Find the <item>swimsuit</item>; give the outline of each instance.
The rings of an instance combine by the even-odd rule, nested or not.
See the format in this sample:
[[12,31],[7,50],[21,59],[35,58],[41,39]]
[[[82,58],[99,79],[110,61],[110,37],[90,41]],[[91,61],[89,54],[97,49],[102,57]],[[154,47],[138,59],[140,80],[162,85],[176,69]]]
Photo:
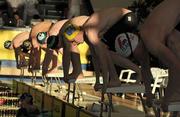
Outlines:
[[102,40],[109,48],[109,49],[118,53],[125,57],[127,57],[131,56],[133,52],[138,44],[139,39],[137,35],[135,34],[137,31],[138,22],[136,17],[134,13],[130,12],[130,13],[125,14],[122,18],[109,29],[103,36]]

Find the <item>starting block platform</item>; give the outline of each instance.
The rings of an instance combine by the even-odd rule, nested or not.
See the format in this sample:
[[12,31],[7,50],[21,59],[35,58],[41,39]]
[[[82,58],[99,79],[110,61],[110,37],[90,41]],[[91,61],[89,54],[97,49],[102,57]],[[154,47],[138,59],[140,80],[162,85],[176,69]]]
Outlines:
[[[95,84],[96,80],[95,76],[87,76],[89,77],[85,77],[80,79],[69,80],[69,83],[84,84],[82,83],[87,84]],[[100,77],[100,78],[100,82],[102,85],[103,81],[102,77]]]
[[106,93],[145,93],[145,86],[141,84],[120,84],[122,85],[118,87],[108,88],[107,87]]
[[[85,84],[94,84],[96,81],[96,77],[94,76],[84,76],[84,78],[75,79],[71,80],[69,80],[69,83],[73,83],[80,84],[84,83]],[[63,78],[63,74],[55,73],[57,74],[53,73],[55,74],[47,74],[46,77],[53,78],[57,78],[63,81],[60,82],[62,83],[66,83],[61,79]],[[103,80],[101,76],[100,79],[100,83],[103,83]]]
[[[113,92],[114,94],[119,93],[137,93],[139,95],[142,102],[143,108],[146,114],[147,112],[147,110],[146,110],[144,101],[141,95],[141,93],[145,93],[145,86],[141,84],[133,83],[135,84],[130,83],[132,84],[125,83],[127,84],[122,84],[118,87],[107,88],[105,93],[107,93],[108,99],[109,101],[107,105],[108,105],[108,117],[111,117],[112,115],[112,111],[114,107],[113,108],[112,97]],[[100,102],[101,104],[100,115],[98,116],[102,117],[103,115],[103,108],[105,103],[104,102],[104,94],[102,91],[101,98],[101,102]]]
[[169,104],[168,107],[168,111],[173,112],[177,111],[178,112],[179,111],[180,113],[180,102],[173,102]]

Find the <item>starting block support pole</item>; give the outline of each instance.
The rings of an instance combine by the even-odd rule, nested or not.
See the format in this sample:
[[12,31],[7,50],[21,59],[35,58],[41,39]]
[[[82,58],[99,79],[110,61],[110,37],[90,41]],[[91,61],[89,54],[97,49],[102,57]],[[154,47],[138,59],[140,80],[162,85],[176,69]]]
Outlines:
[[105,96],[104,98],[105,93],[103,91],[101,94],[101,106],[100,113],[100,117],[103,117],[103,110],[104,104],[104,100]]
[[122,85],[118,87],[108,88],[107,87],[106,92],[104,93],[102,92],[101,102],[101,106],[100,117],[102,117],[103,110],[104,98],[104,94],[106,93],[108,96],[109,102],[108,106],[109,104],[108,113],[108,117],[111,117],[111,113],[113,109],[112,98],[112,94],[115,93],[138,93],[138,94],[140,97],[142,102],[143,108],[146,114],[147,114],[147,111],[145,107],[145,104],[142,97],[141,98],[141,93],[145,93],[145,86],[141,84],[120,84]]
[[76,85],[77,84],[73,83],[73,92],[72,90],[73,95],[72,100],[72,104],[74,104],[75,96]]
[[20,81],[23,82],[24,72],[24,67],[21,67],[20,70]]
[[109,101],[108,116],[109,117],[111,117],[111,112],[112,114],[113,108],[112,97],[112,93],[107,93],[107,94]]
[[73,94],[72,99],[72,104],[74,104],[75,96],[76,84],[74,83],[72,83],[73,84],[73,89],[71,90],[71,83],[69,83],[68,82],[68,86],[67,99],[68,104],[70,101],[70,94],[72,93]]
[[[52,88],[52,83],[53,77],[47,77],[47,75],[43,75],[45,76],[42,76],[42,79],[47,92],[51,94]],[[49,78],[50,78],[50,79],[49,80]]]
[[142,103],[143,109],[146,115],[148,113],[146,108],[145,105],[146,104],[141,94],[142,93],[137,93],[137,94],[140,98]]
[[70,92],[70,85],[71,87],[70,83],[68,83],[68,88],[67,97],[67,101],[69,104]]
[[62,89],[61,83],[62,85],[60,78],[59,77],[55,77],[55,80],[57,84],[58,90],[61,91]]
[[[108,98],[109,102],[107,110],[108,114],[108,117],[111,117],[111,114],[113,110],[112,96],[112,93],[107,93]],[[101,95],[101,100],[100,104],[101,102],[100,116],[100,117],[104,117],[103,116],[104,104],[106,108],[107,104],[104,103],[105,97],[105,93],[102,92]]]
[[36,83],[37,71],[38,70],[33,70],[32,73],[32,84],[35,85]]

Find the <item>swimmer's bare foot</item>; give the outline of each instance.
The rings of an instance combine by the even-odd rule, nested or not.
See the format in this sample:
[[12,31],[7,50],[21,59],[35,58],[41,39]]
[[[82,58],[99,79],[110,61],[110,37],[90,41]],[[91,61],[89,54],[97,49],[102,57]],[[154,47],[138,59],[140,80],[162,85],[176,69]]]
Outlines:
[[81,74],[78,75],[77,79],[81,79],[85,77],[84,76],[82,72]]
[[21,68],[27,67],[27,64],[23,63],[21,64],[20,65]]
[[107,88],[117,87],[121,86],[121,82],[120,81],[116,82],[118,81],[114,82],[115,81],[111,82],[113,81],[109,82],[107,85]]
[[53,70],[49,70],[48,73],[49,74],[58,74],[56,73],[60,74],[59,73],[58,69],[51,69]]
[[75,82],[76,80],[76,78],[65,78],[63,79],[65,83]]
[[71,82],[75,82],[77,79],[81,79],[84,78],[83,74],[82,73],[80,74],[75,78],[76,77],[72,77],[72,74],[70,77],[62,79],[67,83]]
[[66,83],[68,83],[68,79],[67,78],[63,78],[63,81]]
[[95,83],[94,88],[95,91],[97,91],[101,89],[102,89],[103,85],[99,83]]
[[71,73],[68,78],[69,79],[79,79],[84,78],[83,73],[75,74],[76,73]]

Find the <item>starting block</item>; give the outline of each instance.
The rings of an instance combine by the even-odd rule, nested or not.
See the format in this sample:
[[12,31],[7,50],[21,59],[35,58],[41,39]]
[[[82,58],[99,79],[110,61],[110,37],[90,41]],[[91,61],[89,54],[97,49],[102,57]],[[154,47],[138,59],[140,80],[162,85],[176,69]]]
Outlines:
[[[175,117],[177,117],[178,113],[179,111],[180,113],[180,102],[171,102],[170,104],[169,102],[168,109],[168,110],[166,111],[171,112],[172,115],[170,116]],[[157,114],[156,116],[159,117],[161,112],[161,103],[160,102],[156,104],[155,103],[153,109],[156,109],[157,111],[156,115]]]
[[52,78],[47,77],[49,78],[47,78],[46,74],[45,76],[42,76],[42,80],[44,84],[46,91],[46,92],[51,94],[52,86]]
[[51,93],[52,89],[52,83],[54,82],[52,82],[54,78],[55,80],[55,84],[56,82],[59,91],[62,89],[61,84],[62,84],[61,79],[63,75],[59,73],[50,73],[46,74],[46,75],[42,77],[42,79],[46,88],[46,91],[50,93]]
[[36,83],[37,73],[41,70],[33,70],[32,72],[32,76],[31,81],[34,86]]
[[180,102],[173,102],[169,104],[168,107],[168,111],[171,112],[172,112],[172,117],[177,117],[178,116],[178,112],[180,112]]
[[168,107],[168,111],[173,112],[180,112],[180,102],[173,102],[169,104]]
[[[68,85],[68,89],[67,98],[67,102],[70,102],[70,93],[72,93],[73,94],[72,99],[72,104],[74,104],[75,98],[75,93],[76,87],[76,83],[72,82],[73,83],[69,82]],[[71,91],[71,84],[73,84],[73,89]]]
[[21,67],[20,70],[20,81],[23,82],[24,74],[24,70],[28,67]]
[[[70,102],[70,93],[72,93],[72,104],[74,104],[75,99],[76,85],[76,79],[71,79],[70,81],[69,79],[68,86],[67,98],[67,102]],[[71,91],[71,84],[73,85],[72,88],[73,87]]]
[[[109,99],[108,110],[108,117],[111,117],[111,113],[113,109],[112,98],[112,94],[117,93],[138,93],[139,96],[142,102],[142,103],[145,113],[147,113],[147,111],[145,107],[145,103],[141,95],[141,93],[145,93],[145,86],[141,84],[121,84],[121,86],[117,87],[107,88],[105,93],[107,93]],[[104,100],[104,93],[102,92],[101,102],[101,106],[100,117],[102,117],[103,113],[102,115],[103,111],[104,103],[103,104]]]
[[[75,98],[76,89],[76,85],[78,88],[79,85],[77,84],[94,84],[96,80],[97,79],[93,76],[94,77],[86,77],[82,79],[73,79],[69,80],[68,85],[67,101],[68,102],[70,102],[70,93],[72,93],[72,104],[74,104],[74,103],[76,96]],[[102,82],[102,77],[100,77],[100,82]],[[73,85],[71,90],[71,83]],[[80,95],[82,96],[81,93]]]
[[[95,76],[90,76],[92,77],[89,76],[87,77],[85,77],[81,79],[82,78],[78,79],[73,79],[69,80],[70,83],[83,84],[95,84],[96,80]],[[100,83],[103,83],[103,80],[101,76],[100,79]],[[61,82],[64,83],[64,81]],[[61,77],[63,77],[62,75]]]
[[106,93],[145,93],[145,86],[141,84],[121,84],[121,86],[119,87],[107,88]]

